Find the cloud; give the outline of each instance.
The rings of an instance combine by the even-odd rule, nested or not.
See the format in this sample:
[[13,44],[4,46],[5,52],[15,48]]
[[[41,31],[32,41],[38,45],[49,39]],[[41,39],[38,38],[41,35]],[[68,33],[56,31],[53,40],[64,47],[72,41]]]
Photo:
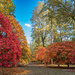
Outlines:
[[29,24],[25,24],[25,26],[30,27],[32,26]]

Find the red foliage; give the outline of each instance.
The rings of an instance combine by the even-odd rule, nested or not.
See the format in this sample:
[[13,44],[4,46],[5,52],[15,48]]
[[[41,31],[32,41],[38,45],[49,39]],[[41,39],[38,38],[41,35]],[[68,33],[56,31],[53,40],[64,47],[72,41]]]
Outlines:
[[74,62],[75,64],[75,51],[71,53],[73,54],[71,55],[74,55],[70,58],[73,64]]
[[21,53],[20,42],[19,42],[17,37],[15,33],[13,32],[12,31],[11,25],[9,20],[6,18],[0,13],[0,25],[1,23],[0,30],[1,32],[5,32],[6,33],[6,37],[3,37],[0,33],[0,66],[3,67],[7,67],[16,66],[14,67],[18,66],[16,65],[20,60]]
[[4,38],[3,37],[0,33],[0,38]]
[[[75,58],[75,57],[73,57],[75,54],[72,54],[73,51],[75,51],[75,43],[74,45],[75,42],[67,41],[68,42],[63,42],[53,43],[47,47],[47,51],[45,53],[44,62],[50,62],[51,59],[54,59],[54,63],[61,64],[69,64],[73,62],[70,60],[70,56],[71,57]],[[73,60],[74,62],[75,60],[75,59]]]

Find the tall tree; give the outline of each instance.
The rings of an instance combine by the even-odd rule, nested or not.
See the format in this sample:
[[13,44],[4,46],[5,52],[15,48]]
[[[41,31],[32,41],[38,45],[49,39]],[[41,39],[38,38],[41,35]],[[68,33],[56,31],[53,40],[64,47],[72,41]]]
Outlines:
[[[41,14],[42,12],[46,11],[48,9],[50,11],[48,12],[48,16],[51,22],[51,38],[52,38],[51,40],[54,39],[52,38],[54,34],[52,33],[52,30],[53,29],[52,26],[54,25],[52,23],[53,22],[52,20],[55,19],[57,21],[57,25],[59,25],[60,24],[60,29],[62,25],[64,23],[65,25],[64,27],[69,24],[71,24],[71,22],[69,22],[71,17],[74,20],[73,18],[74,18],[74,7],[75,5],[74,5],[75,3],[74,3],[74,0],[72,0],[72,2],[70,0],[47,0],[43,6],[42,10],[40,11]],[[70,28],[72,29],[71,27],[69,27]],[[70,26],[70,25],[69,25]],[[68,26],[67,26],[68,27]]]
[[[38,4],[33,11],[33,14],[31,20],[33,26],[32,35],[31,34],[32,38],[36,39],[37,42],[38,40],[38,45],[39,47],[39,43],[42,42],[42,45],[45,46],[45,40],[47,36],[48,32],[48,30],[46,30],[45,25],[46,27],[46,22],[44,22],[48,20],[47,17],[43,19],[44,18],[40,18],[47,12],[41,13],[38,17],[38,14],[42,8],[43,7],[43,3],[39,2],[38,3]],[[38,35],[38,36],[37,37],[37,35]]]

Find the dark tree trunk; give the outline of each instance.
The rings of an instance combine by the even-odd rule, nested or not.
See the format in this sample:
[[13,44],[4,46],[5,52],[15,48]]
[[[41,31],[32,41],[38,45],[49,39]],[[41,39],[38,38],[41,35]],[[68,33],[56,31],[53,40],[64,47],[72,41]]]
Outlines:
[[41,64],[43,61],[44,60],[41,60]]
[[51,18],[51,45],[53,42],[53,33],[52,22],[52,16]]
[[59,63],[58,66],[59,67],[60,67]]
[[61,41],[62,43],[62,39],[61,37]]
[[46,36],[46,32],[44,38],[42,34],[42,38],[41,36],[42,40],[42,44],[44,48],[45,47],[45,43],[44,43]]
[[44,39],[43,41],[42,39],[43,47],[45,47],[44,43]]
[[68,63],[68,67],[69,69],[69,65]]
[[49,63],[46,62],[45,64],[47,65]]

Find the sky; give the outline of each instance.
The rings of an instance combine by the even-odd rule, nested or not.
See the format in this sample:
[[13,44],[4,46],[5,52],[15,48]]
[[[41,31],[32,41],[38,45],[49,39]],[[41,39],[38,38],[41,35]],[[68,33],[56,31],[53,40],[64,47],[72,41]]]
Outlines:
[[28,44],[30,44],[32,39],[30,36],[31,36],[32,25],[30,19],[32,15],[32,10],[34,10],[34,7],[37,6],[37,2],[41,0],[12,0],[16,8],[15,7],[15,12],[16,20],[20,22],[19,23],[21,26],[25,34]]

